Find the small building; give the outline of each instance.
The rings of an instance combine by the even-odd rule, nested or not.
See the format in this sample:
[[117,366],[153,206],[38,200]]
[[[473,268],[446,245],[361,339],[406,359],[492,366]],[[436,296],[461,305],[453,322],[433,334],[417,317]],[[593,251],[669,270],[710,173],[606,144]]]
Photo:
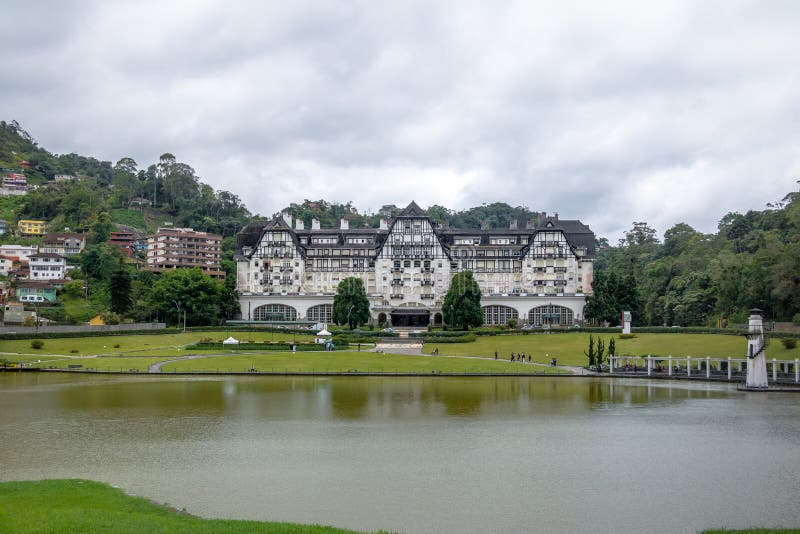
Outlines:
[[28,318],[34,319],[36,315],[34,311],[25,311],[23,303],[9,302],[3,305],[3,324],[21,324]]
[[129,207],[142,209],[140,208],[151,206],[152,202],[146,198],[140,197],[133,197],[129,202]]
[[37,246],[30,246],[11,244],[7,244],[3,245],[0,245],[0,255],[14,259],[17,261],[27,261],[30,256],[39,252],[39,251]]
[[49,233],[45,236],[44,243],[40,248],[40,252],[57,254],[65,256],[77,255],[83,251],[85,247],[85,235],[74,233]]
[[31,220],[23,219],[18,222],[18,231],[21,236],[41,236],[46,234],[46,225],[45,221],[39,220]]
[[15,291],[17,301],[33,303],[37,302],[44,303],[55,303],[57,300],[57,290],[55,285],[47,282],[24,281],[16,284]]
[[10,258],[4,256],[0,256],[0,275],[4,276],[8,276],[13,269],[13,265],[14,261]]
[[28,189],[27,179],[24,174],[20,173],[9,172],[2,180],[2,187],[9,189]]
[[68,174],[56,174],[54,177],[54,181],[57,182],[61,182],[70,181],[75,179],[75,176]]
[[132,256],[135,250],[134,242],[136,241],[136,234],[132,231],[115,231],[111,232],[110,237],[107,241],[107,244],[118,248],[127,256]]
[[30,256],[29,261],[30,274],[29,277],[32,280],[39,280],[62,279],[66,277],[66,258],[62,255],[51,253],[38,253]]

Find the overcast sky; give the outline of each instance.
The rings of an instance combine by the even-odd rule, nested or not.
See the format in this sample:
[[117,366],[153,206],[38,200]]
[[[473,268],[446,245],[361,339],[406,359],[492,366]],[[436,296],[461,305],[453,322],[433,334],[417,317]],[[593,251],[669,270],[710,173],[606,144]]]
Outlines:
[[0,7],[0,120],[18,120],[45,148],[56,153],[74,152],[113,162],[130,155],[144,168],[166,151],[194,167],[203,181],[238,194],[251,211],[267,215],[302,199],[350,201],[363,212],[416,200],[422,207],[438,204],[457,209],[498,201],[581,220],[614,243],[634,221],[648,221],[660,233],[680,221],[711,233],[725,212],[759,209],[796,189],[800,163],[800,1],[582,2],[334,2],[277,1],[273,2],[37,2],[5,0]]

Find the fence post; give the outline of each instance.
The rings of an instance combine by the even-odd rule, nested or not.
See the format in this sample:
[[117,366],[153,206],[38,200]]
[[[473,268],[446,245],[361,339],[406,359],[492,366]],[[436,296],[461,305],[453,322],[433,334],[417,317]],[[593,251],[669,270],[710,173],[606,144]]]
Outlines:
[[653,364],[651,355],[648,355],[647,358],[647,375],[650,376],[652,375],[652,366]]
[[800,359],[796,358],[794,363],[795,377],[795,381],[796,383],[800,383],[800,366],[797,365],[800,363]]
[[706,358],[706,378],[710,378],[710,358],[708,355]]
[[772,368],[773,382],[777,381],[777,363],[776,358],[773,358],[772,363]]
[[687,377],[691,377],[691,356],[688,356],[687,354]]
[[673,367],[672,362],[672,357],[673,356],[669,355],[668,360],[668,376],[672,376]]
[[732,364],[730,355],[727,359],[727,377],[729,381],[731,380],[732,376]]

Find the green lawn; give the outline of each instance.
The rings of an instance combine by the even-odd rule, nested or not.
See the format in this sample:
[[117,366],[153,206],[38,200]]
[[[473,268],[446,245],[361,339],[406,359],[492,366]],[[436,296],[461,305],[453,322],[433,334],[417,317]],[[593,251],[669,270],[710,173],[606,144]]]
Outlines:
[[196,332],[148,335],[129,335],[43,339],[45,345],[40,349],[31,349],[31,339],[9,340],[0,340],[0,357],[14,361],[12,357],[1,353],[11,353],[29,355],[63,355],[152,356],[166,356],[183,355],[183,346],[197,342],[204,338],[220,341],[230,335],[240,340],[252,340],[261,342],[278,341],[313,341],[313,335],[296,335],[281,333],[259,332],[216,331],[214,332]]
[[[516,353],[524,352],[527,356],[532,354],[534,362],[549,363],[549,358],[557,357],[559,365],[571,365],[582,366],[587,364],[587,359],[584,353],[588,348],[589,333],[560,333],[502,336],[479,336],[474,343],[459,343],[425,344],[424,352],[429,353],[438,348],[441,355],[493,357],[496,350],[501,358],[508,360],[512,351]],[[662,356],[725,357],[741,358],[745,356],[747,344],[745,337],[728,335],[675,333],[677,334],[638,334],[632,339],[619,339],[618,335],[614,335],[617,355],[655,355]],[[771,340],[767,350],[767,359],[791,360],[800,357],[800,349],[784,349],[779,340]],[[600,335],[607,347],[611,334]]]
[[536,366],[528,364],[481,360],[473,358],[454,358],[343,351],[335,352],[306,352],[293,354],[289,352],[275,352],[243,355],[237,354],[174,362],[162,366],[163,372],[199,371],[246,372],[252,367],[261,372],[346,372],[351,371],[366,372],[457,373],[563,373],[564,371],[545,366]]
[[102,483],[83,480],[43,480],[45,481],[0,482],[0,533],[36,533],[43,532],[62,533],[81,532],[104,533],[245,533],[324,534],[354,532],[325,526],[251,521],[203,519],[153,503],[143,498],[126,495],[123,491]]

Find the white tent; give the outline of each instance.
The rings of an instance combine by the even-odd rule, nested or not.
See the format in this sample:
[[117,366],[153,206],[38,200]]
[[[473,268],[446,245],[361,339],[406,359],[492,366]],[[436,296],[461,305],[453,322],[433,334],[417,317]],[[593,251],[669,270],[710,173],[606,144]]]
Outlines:
[[319,344],[325,344],[330,342],[332,334],[330,332],[323,328],[321,331],[317,332],[315,342]]
[[234,345],[239,344],[239,341],[236,339],[232,337],[229,337],[222,342],[224,346],[225,345]]

